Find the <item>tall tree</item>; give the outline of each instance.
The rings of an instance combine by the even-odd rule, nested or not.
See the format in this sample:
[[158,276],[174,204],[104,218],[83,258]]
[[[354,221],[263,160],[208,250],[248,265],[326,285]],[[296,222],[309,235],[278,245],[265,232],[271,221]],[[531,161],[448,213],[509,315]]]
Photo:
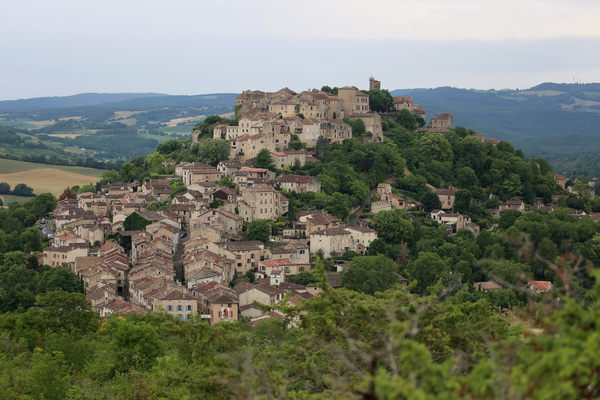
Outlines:
[[221,161],[229,159],[231,149],[228,141],[220,139],[214,139],[208,138],[203,140],[198,152],[201,161],[211,165],[215,166]]
[[269,221],[264,219],[255,219],[250,222],[247,229],[245,233],[245,238],[250,241],[254,240],[258,240],[264,243],[267,243],[270,237],[271,233],[271,227]]
[[390,93],[386,90],[374,89],[369,92],[369,105],[371,109],[376,112],[386,112],[387,110],[392,108],[394,104],[394,100]]
[[391,288],[398,282],[400,277],[392,259],[380,254],[376,256],[355,257],[350,263],[350,267],[342,272],[342,286],[348,289],[372,295],[376,292],[381,292]]
[[268,169],[272,171],[275,171],[275,165],[272,157],[270,151],[266,148],[262,148],[257,155],[254,163],[254,167],[259,168],[264,168]]

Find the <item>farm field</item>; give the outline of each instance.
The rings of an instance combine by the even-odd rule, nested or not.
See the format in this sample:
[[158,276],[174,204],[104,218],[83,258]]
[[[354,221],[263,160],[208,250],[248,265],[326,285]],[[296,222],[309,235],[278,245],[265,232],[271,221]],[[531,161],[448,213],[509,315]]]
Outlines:
[[22,120],[6,120],[0,119],[0,125],[10,126],[21,129],[35,129],[39,127],[33,123],[36,121]]
[[66,166],[58,166],[43,164],[30,163],[12,160],[0,159],[0,182],[5,182],[11,185],[11,189],[18,184],[23,183],[33,188],[35,194],[49,192],[59,196],[67,186],[82,185],[98,182],[103,172],[102,170],[82,167]]
[[138,133],[137,136],[146,139],[153,139],[159,142],[160,143],[162,143],[172,139],[172,137],[168,136],[155,135],[144,133]]
[[32,197],[19,196],[9,195],[6,194],[2,195],[4,198],[4,205],[6,206],[12,203],[24,203],[32,200],[36,197],[30,196]]
[[191,135],[193,128],[193,126],[174,126],[176,127],[171,127],[161,128],[162,131],[169,134],[187,134]]

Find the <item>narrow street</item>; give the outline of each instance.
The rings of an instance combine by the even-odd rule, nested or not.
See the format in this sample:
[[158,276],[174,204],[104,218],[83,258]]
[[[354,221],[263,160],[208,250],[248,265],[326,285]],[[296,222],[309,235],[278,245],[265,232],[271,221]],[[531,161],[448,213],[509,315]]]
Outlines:
[[174,267],[176,274],[176,279],[179,283],[184,281],[183,254],[184,252],[184,245],[190,237],[186,235],[184,238],[180,238],[180,240],[175,252],[173,260],[174,260]]

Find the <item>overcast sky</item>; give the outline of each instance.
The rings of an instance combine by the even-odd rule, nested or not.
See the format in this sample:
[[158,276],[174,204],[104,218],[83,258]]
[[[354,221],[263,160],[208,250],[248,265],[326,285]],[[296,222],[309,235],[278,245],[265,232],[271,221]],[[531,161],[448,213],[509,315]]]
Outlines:
[[527,88],[543,82],[571,82],[576,79],[584,83],[600,81],[600,1],[594,0],[368,0],[305,0],[301,2],[281,0],[97,0],[20,0],[3,3],[0,27],[0,100],[69,95],[87,92],[115,93],[134,92],[155,92],[173,94],[237,93],[247,89],[273,91],[285,86],[295,90],[350,85],[367,88],[369,76],[375,76],[387,90],[447,86],[484,89]]

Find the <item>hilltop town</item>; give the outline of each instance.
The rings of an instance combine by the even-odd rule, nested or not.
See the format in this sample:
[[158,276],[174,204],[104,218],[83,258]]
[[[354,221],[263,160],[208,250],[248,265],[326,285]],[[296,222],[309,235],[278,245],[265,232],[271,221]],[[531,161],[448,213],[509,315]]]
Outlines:
[[[346,224],[324,211],[301,211],[292,222],[278,232],[271,232],[269,245],[257,240],[244,240],[244,225],[256,220],[276,220],[289,212],[289,203],[284,192],[321,192],[321,183],[316,177],[276,173],[268,169],[254,167],[249,162],[257,157],[260,151],[268,150],[278,170],[320,161],[311,150],[290,150],[290,142],[297,141],[313,149],[321,139],[335,145],[353,137],[352,126],[344,121],[360,119],[365,128],[364,141],[381,142],[383,138],[381,115],[370,110],[369,95],[353,87],[341,87],[336,94],[322,91],[295,92],[286,88],[274,93],[247,90],[236,98],[237,125],[215,125],[212,132],[214,139],[226,139],[231,145],[230,159],[219,162],[216,167],[200,162],[184,162],[174,166],[174,178],[182,181],[186,190],[171,198],[172,189],[168,180],[112,184],[101,187],[99,191],[82,193],[76,197],[60,200],[53,214],[54,235],[51,245],[40,255],[40,264],[70,267],[83,281],[87,298],[102,317],[161,309],[186,320],[197,314],[213,323],[242,318],[265,318],[254,302],[270,305],[280,302],[288,291],[293,301],[309,298],[322,290],[315,285],[305,286],[289,282],[289,278],[312,269],[310,254],[319,254],[324,258],[339,257],[350,251],[363,256],[378,232],[362,224]],[[390,184],[380,184],[376,191],[379,201],[373,203],[374,212],[399,208],[408,210],[418,205],[393,193]],[[424,119],[426,110],[413,103],[413,98],[397,97],[384,115],[392,115],[404,109]],[[452,128],[452,114],[433,117],[429,127],[433,132]],[[170,208],[160,211],[148,211],[149,204],[170,199]],[[251,271],[256,283],[241,282],[231,288],[231,282],[247,275]],[[340,286],[340,277],[336,274],[329,277],[331,285]],[[114,241],[115,233],[128,244],[125,248]],[[380,89],[380,83],[371,78],[370,89]],[[224,177],[233,184],[229,186],[218,185]],[[460,228],[473,226],[461,221]],[[443,223],[456,220],[448,216]],[[347,267],[345,260],[338,268]]]
[[[194,138],[166,140],[151,154],[124,162],[118,170],[106,170],[98,183],[65,188],[59,198],[44,192],[28,202],[0,208],[0,309],[2,393],[20,393],[37,398],[95,397],[102,398],[272,398],[281,397],[368,398],[410,396],[417,391],[439,396],[439,382],[446,382],[444,397],[495,398],[501,392],[529,393],[532,381],[538,393],[554,393],[554,380],[547,381],[548,371],[565,372],[554,360],[567,354],[594,352],[593,333],[598,320],[596,265],[600,263],[600,203],[594,181],[584,182],[555,173],[547,160],[527,157],[510,143],[489,138],[480,132],[454,125],[452,113],[435,114],[426,124],[425,110],[408,97],[393,97],[371,78],[369,90],[330,87],[298,93],[286,88],[274,93],[248,91],[239,95],[234,115],[212,116],[195,125]],[[595,394],[593,382],[576,373],[562,389]],[[575,359],[576,371],[593,369],[593,356]]]
[[[244,318],[254,321],[274,316],[273,312],[265,314],[256,304],[275,305],[289,293],[289,300],[297,303],[318,294],[322,289],[315,284],[302,285],[289,281],[314,267],[314,255],[336,262],[327,279],[333,288],[341,285],[339,272],[349,267],[344,254],[352,254],[358,257],[369,254],[369,246],[379,237],[370,218],[341,219],[322,209],[300,210],[292,216],[288,197],[293,194],[321,193],[323,183],[314,176],[290,174],[290,169],[323,162],[314,154],[320,143],[339,144],[353,137],[352,122],[358,120],[364,124],[365,134],[354,138],[366,143],[383,141],[382,121],[407,111],[424,121],[425,109],[413,104],[413,98],[395,97],[391,106],[379,113],[370,110],[369,95],[353,87],[341,87],[334,92],[312,91],[298,93],[286,88],[274,93],[247,91],[238,96],[236,102],[237,123],[233,125],[215,124],[212,128],[213,139],[229,141],[230,157],[214,166],[201,162],[182,162],[173,166],[173,177],[128,183],[114,182],[60,201],[53,213],[54,235],[49,246],[38,256],[40,265],[67,266],[83,280],[87,298],[101,317],[163,310],[182,319],[189,319],[197,315],[213,323]],[[424,207],[420,201],[395,194],[391,184],[383,181],[370,191],[367,201],[371,217],[396,210],[427,212],[429,219],[442,226],[452,235],[464,229],[478,236],[481,228],[468,213],[455,212],[458,187],[432,188],[439,208]],[[452,113],[434,116],[428,125],[418,128],[424,133],[444,134],[452,129]],[[510,199],[499,203],[489,213],[500,216],[508,210],[527,211],[525,200]],[[248,229],[253,225],[267,231],[261,240],[248,240]],[[471,137],[489,146],[496,146],[499,142],[472,131]],[[270,157],[272,168],[253,166],[265,151]],[[529,209],[553,210],[553,206],[538,199]],[[566,178],[555,174],[556,183],[564,189]],[[370,89],[380,90],[380,82],[370,78]],[[296,150],[289,149],[294,141],[303,144]],[[155,204],[167,204],[169,208],[157,210]],[[178,181],[184,186],[174,191],[173,183]],[[495,283],[479,282],[479,287],[486,287]]]

